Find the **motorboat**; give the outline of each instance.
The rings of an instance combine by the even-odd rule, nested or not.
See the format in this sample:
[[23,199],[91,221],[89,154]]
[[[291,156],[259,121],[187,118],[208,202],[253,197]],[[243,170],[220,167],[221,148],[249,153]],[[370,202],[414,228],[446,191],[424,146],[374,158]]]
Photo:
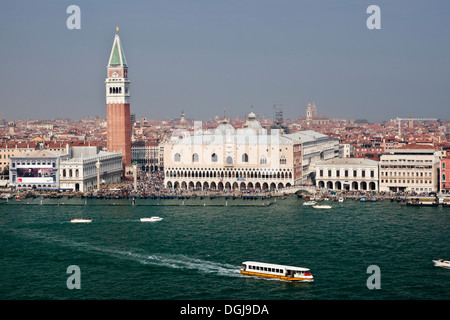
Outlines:
[[297,267],[274,264],[250,261],[242,262],[240,273],[244,275],[251,276],[260,277],[283,280],[287,281],[308,282],[313,282],[314,279],[308,268]]
[[302,204],[304,205],[315,205],[316,203],[316,201],[307,201]]
[[148,218],[140,218],[140,221],[143,222],[155,222],[163,220],[163,218],[155,216]]
[[341,196],[338,200],[338,202],[344,202],[344,198],[342,197]]
[[74,223],[88,223],[92,222],[92,219],[73,219],[69,222]]
[[330,209],[333,207],[329,205],[314,205],[313,208],[318,209]]
[[439,260],[433,260],[433,261],[435,265],[435,266],[450,269],[450,261],[448,261],[441,259],[437,259]]

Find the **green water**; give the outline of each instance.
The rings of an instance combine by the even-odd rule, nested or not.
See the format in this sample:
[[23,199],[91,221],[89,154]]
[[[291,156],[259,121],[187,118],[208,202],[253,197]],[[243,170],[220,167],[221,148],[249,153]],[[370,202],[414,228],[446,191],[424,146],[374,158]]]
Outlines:
[[[350,199],[343,203],[331,202],[332,210],[318,210],[305,205],[295,196],[284,200],[280,199],[268,206],[268,200],[197,199],[181,200],[137,200],[136,205],[131,206],[131,200],[55,199],[24,199],[20,203],[12,201],[0,203],[0,232],[1,236],[0,259],[1,272],[0,299],[61,299],[258,300],[414,299],[418,300],[449,299],[450,270],[433,266],[432,260],[439,258],[450,259],[450,208],[405,207],[389,201],[361,203]],[[240,263],[247,260],[283,264],[310,268],[315,279],[314,283],[295,283],[242,276],[239,272]],[[66,282],[70,274],[65,272],[71,264],[80,267],[80,289],[68,289]],[[372,275],[366,272],[371,264],[380,267],[380,289],[367,289],[367,279]],[[139,217],[161,216],[164,220],[154,223],[141,223]],[[70,224],[72,218],[89,218],[94,220],[89,224]]]

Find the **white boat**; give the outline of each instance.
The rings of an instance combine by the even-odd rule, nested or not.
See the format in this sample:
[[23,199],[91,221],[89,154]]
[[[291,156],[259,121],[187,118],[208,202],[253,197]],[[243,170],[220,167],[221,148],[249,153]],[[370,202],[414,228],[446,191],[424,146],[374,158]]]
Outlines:
[[265,263],[259,262],[247,261],[242,263],[240,273],[244,275],[277,279],[289,281],[308,282],[313,282],[314,279],[308,268],[297,267],[274,264]]
[[313,208],[318,209],[330,209],[333,207],[329,205],[314,205]]
[[342,198],[341,196],[338,200],[338,202],[344,202],[343,196]]
[[303,205],[315,205],[316,203],[316,201],[306,201],[308,202],[304,202]]
[[92,222],[92,219],[73,219],[69,222],[74,223],[88,223]]
[[438,260],[433,260],[433,261],[435,265],[436,266],[450,269],[450,261],[442,260],[444,259],[440,259]]
[[140,218],[140,221],[143,222],[154,222],[163,220],[163,218],[155,216],[148,218]]

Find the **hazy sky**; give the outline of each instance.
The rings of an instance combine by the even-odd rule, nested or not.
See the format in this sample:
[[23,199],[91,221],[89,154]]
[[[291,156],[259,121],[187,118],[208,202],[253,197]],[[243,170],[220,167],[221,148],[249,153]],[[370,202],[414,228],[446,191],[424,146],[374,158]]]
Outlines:
[[[310,0],[217,0],[83,1],[79,0],[29,1],[4,1],[0,8],[0,95],[1,99],[0,116],[10,120],[23,119],[80,118],[106,115],[105,94],[106,67],[117,25],[128,64],[131,83],[131,112],[152,119],[178,118],[183,108],[187,117],[197,120],[210,119],[226,110],[229,117],[245,116],[253,104],[255,114],[273,117],[273,105],[281,105],[287,119],[305,115],[306,104],[315,101],[319,114],[348,119],[366,118],[370,121],[382,121],[397,117],[434,117],[450,121],[450,1]],[[369,30],[366,25],[368,6],[373,4],[381,7],[381,30]],[[68,5],[78,5],[81,11],[81,30],[69,30],[66,25]]]

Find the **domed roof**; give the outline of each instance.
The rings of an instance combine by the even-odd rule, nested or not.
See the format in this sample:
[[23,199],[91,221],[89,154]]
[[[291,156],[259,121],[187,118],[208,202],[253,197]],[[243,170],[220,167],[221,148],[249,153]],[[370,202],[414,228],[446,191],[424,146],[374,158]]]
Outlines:
[[249,114],[248,115],[247,120],[243,126],[243,128],[247,128],[255,130],[255,133],[259,133],[259,130],[263,129],[263,128],[260,123],[256,118],[256,116],[254,112],[253,111],[253,107],[251,107],[251,110]]
[[234,132],[235,128],[225,119],[224,120],[216,129],[217,130],[221,132],[221,133],[225,133],[230,131]]

